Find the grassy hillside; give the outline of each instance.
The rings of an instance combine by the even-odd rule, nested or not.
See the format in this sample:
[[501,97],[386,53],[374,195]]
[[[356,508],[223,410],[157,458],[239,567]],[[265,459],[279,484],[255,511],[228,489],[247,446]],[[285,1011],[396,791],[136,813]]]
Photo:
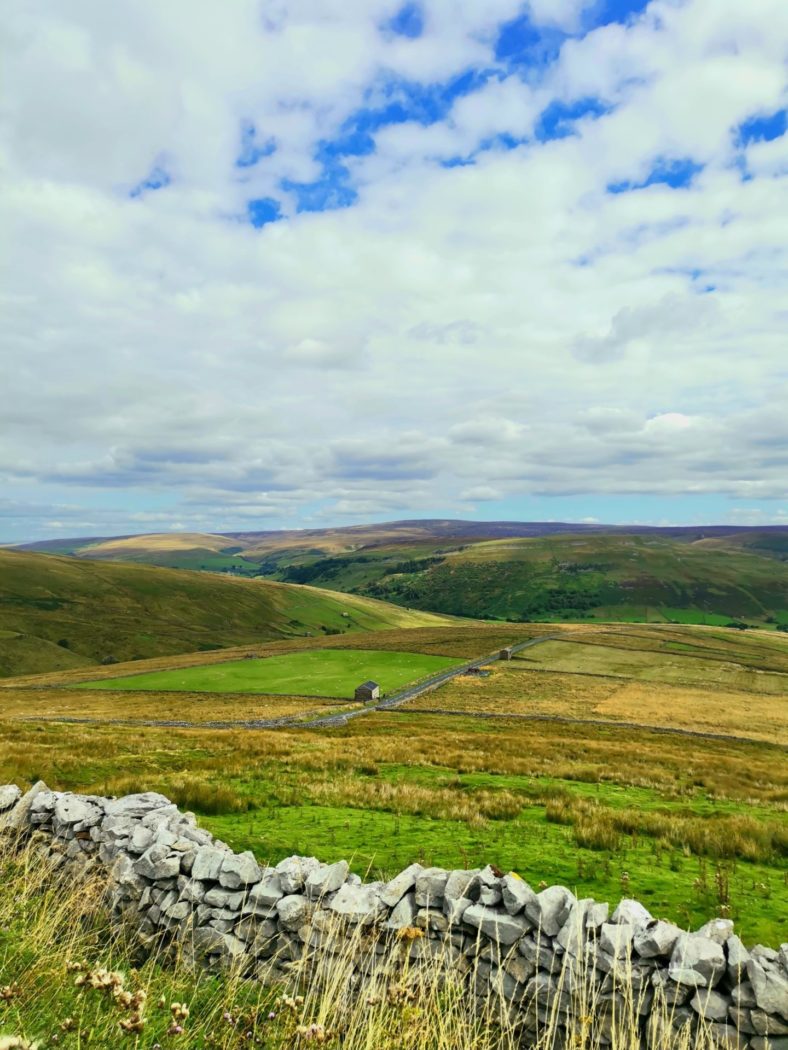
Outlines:
[[438,520],[397,522],[332,529],[242,533],[219,535],[186,533],[58,542],[61,550],[82,558],[123,560],[303,584],[374,597],[409,607],[449,614],[518,621],[604,619],[631,621],[672,621],[716,625],[739,621],[765,627],[788,626],[788,529],[776,527],[758,529],[727,526],[643,528],[555,523],[475,522]]
[[251,643],[262,640],[308,634],[321,635],[395,627],[427,626],[444,622],[441,618],[405,610],[370,599],[266,581],[252,581],[131,564],[97,562],[0,549],[0,675],[6,675],[75,668],[111,658],[125,660]]
[[765,626],[788,625],[788,564],[766,551],[721,539],[688,542],[654,535],[590,534],[496,540],[470,544],[448,551],[431,546],[394,548],[309,560],[279,570],[280,578],[364,594],[418,608],[477,617],[523,620],[598,619],[632,621],[670,621],[716,625],[739,621]]

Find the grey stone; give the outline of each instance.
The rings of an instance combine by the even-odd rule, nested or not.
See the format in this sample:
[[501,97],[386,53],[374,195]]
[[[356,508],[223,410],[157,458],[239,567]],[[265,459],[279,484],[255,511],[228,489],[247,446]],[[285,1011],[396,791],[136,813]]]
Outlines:
[[451,925],[458,925],[462,922],[464,915],[468,908],[474,903],[470,898],[462,897],[458,898],[446,898],[443,904],[443,908],[447,921]]
[[316,858],[308,857],[293,856],[283,860],[276,865],[274,869],[279,878],[283,891],[287,895],[299,894],[303,889],[309,874],[319,868],[320,863]]
[[474,901],[478,898],[480,885],[479,880],[480,869],[464,869],[450,871],[444,889],[444,902],[458,900],[464,898]]
[[196,850],[191,872],[193,878],[205,881],[217,881],[221,870],[225,852],[212,846],[202,846]]
[[645,925],[652,921],[653,917],[649,911],[639,902],[632,899],[624,898],[619,903],[612,916],[610,921],[616,924],[621,923],[633,926],[637,928]]
[[276,904],[280,924],[288,931],[295,932],[305,923],[312,906],[306,896],[297,894],[283,896]]
[[747,964],[747,970],[758,1008],[769,1014],[778,1014],[788,1020],[788,979],[776,970],[768,971],[757,958],[751,957]]
[[133,829],[130,840],[129,848],[138,853],[143,853],[153,844],[155,836],[153,830],[140,825]]
[[379,895],[382,884],[371,884],[359,886],[344,885],[337,891],[329,906],[330,910],[348,922],[363,925],[369,925],[381,916],[385,909]]
[[752,985],[745,981],[734,986],[730,993],[731,1000],[734,1006],[739,1007],[754,1007],[757,1005]]
[[716,1046],[723,1050],[747,1050],[748,1045],[748,1041],[746,1037],[737,1031],[735,1027],[731,1025],[718,1023],[711,1023],[709,1026],[709,1031]]
[[386,922],[387,929],[406,929],[412,926],[416,921],[416,915],[418,908],[416,905],[416,895],[411,892],[411,894],[407,894],[398,901]]
[[105,811],[108,816],[119,816],[137,820],[142,819],[152,811],[166,806],[171,808],[172,804],[169,799],[162,795],[154,792],[145,792],[107,801],[105,805]]
[[243,910],[247,912],[266,913],[285,895],[282,889],[280,880],[278,875],[271,875],[253,886],[247,895]]
[[609,913],[609,904],[605,902],[595,902],[589,909],[586,918],[586,925],[589,930],[597,931],[608,921]]
[[561,928],[566,922],[576,898],[569,890],[561,886],[551,886],[537,894],[534,900],[525,904],[525,914],[530,921],[532,925],[539,927],[546,936],[556,936]]
[[422,870],[417,876],[415,885],[416,903],[420,906],[440,906],[444,898],[445,888],[449,873],[443,869],[436,867],[431,867]]
[[415,886],[417,877],[424,870],[422,864],[414,863],[402,871],[385,885],[380,894],[381,901],[389,907],[394,908],[403,897]]
[[754,1050],[788,1050],[788,1037],[760,1036],[754,1036],[750,1042],[750,1047]]
[[504,960],[503,966],[507,973],[511,975],[518,983],[525,984],[534,974],[536,969],[535,965],[523,956],[519,955],[511,956]]
[[311,899],[316,899],[338,890],[346,880],[349,870],[349,866],[346,861],[340,861],[330,865],[322,865],[310,873],[305,884],[306,895]]
[[528,903],[536,901],[536,894],[530,886],[518,876],[513,873],[508,873],[501,881],[502,900],[506,910],[511,916],[523,912]]
[[486,907],[480,904],[473,904],[466,909],[463,916],[464,923],[477,929],[497,943],[509,945],[514,943],[527,931],[528,925],[522,916],[512,916],[505,912]]
[[625,958],[630,952],[635,929],[633,925],[621,922],[617,924],[613,923],[606,923],[601,928],[599,936],[599,942],[601,949],[614,958]]
[[154,844],[134,862],[134,869],[136,873],[146,878],[157,881],[175,876],[180,872],[180,857],[170,855],[169,847],[161,844]]
[[723,975],[727,965],[722,947],[714,941],[696,934],[682,934],[677,941],[672,954],[669,966],[669,973],[672,980],[690,987],[713,987]]
[[0,815],[0,828],[12,832],[20,832],[27,826],[33,805],[37,798],[43,794],[51,794],[46,784],[42,781],[37,781],[16,803],[12,809]]
[[634,951],[643,958],[667,957],[671,955],[676,943],[682,932],[679,927],[661,920],[651,920],[650,922],[635,931],[633,942]]
[[262,872],[253,855],[249,850],[241,854],[224,853],[219,875],[219,881],[222,886],[233,890],[252,885],[260,881]]
[[751,1022],[756,1033],[761,1036],[768,1035],[784,1036],[788,1034],[788,1022],[782,1020],[778,1017],[769,1014],[759,1009],[751,1010],[750,1017]]
[[735,985],[747,979],[747,964],[750,958],[750,954],[747,950],[738,936],[732,934],[727,940],[725,944],[727,959],[727,976],[730,983]]
[[727,919],[717,918],[708,922],[697,931],[698,935],[705,936],[723,946],[733,934],[734,924],[731,920]]
[[72,794],[64,794],[57,799],[54,809],[54,818],[60,825],[72,825],[81,824],[86,827],[98,824],[104,816],[103,808],[90,799]]
[[704,989],[696,992],[690,1001],[690,1006],[696,1013],[710,1021],[725,1022],[728,1018],[728,1001],[726,997],[711,989]]
[[22,796],[22,793],[18,786],[14,784],[0,786],[0,813],[4,813],[16,804]]

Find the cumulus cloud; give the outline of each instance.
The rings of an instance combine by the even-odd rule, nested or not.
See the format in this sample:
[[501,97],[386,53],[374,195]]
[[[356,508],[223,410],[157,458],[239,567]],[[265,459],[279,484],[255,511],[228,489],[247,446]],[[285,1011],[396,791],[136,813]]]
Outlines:
[[788,137],[778,115],[788,106],[788,7],[776,0],[745,9],[735,0],[656,0],[607,25],[594,23],[603,5],[575,0],[464,4],[425,0],[412,34],[394,31],[399,4],[388,0],[242,0],[230,5],[142,0],[119,12],[96,0],[11,2],[1,29],[6,88],[0,122],[3,335],[3,410],[0,428],[1,538],[64,530],[131,531],[180,523],[189,528],[269,527],[305,521],[456,511],[472,500],[494,516],[536,506],[542,518],[578,493],[597,517],[597,500],[619,493],[679,497],[692,518],[694,493],[741,501],[767,519],[786,497],[785,358]]

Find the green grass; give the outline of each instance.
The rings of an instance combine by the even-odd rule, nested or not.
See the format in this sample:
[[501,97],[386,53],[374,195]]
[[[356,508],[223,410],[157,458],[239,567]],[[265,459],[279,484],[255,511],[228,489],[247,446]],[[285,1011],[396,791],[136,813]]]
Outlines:
[[234,693],[260,693],[351,698],[356,686],[370,678],[379,683],[384,694],[394,692],[411,683],[456,666],[463,662],[452,658],[415,653],[375,650],[322,650],[318,649],[253,660],[242,660],[103,680],[78,686],[82,688]]
[[445,619],[364,598],[261,580],[236,579],[217,574],[154,567],[130,563],[100,562],[11,550],[0,550],[0,643],[0,675],[46,672],[112,659],[121,661],[251,644],[272,639],[323,635],[446,623]]

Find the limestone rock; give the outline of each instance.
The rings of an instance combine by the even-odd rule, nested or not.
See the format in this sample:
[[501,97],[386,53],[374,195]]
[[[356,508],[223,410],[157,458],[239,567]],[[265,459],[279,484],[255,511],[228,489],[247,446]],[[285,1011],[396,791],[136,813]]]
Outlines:
[[672,980],[689,987],[706,988],[715,986],[724,973],[727,965],[722,947],[714,941],[696,934],[682,934],[677,941],[672,954],[669,966],[669,975]]
[[402,871],[385,885],[380,894],[381,901],[387,906],[393,908],[415,886],[417,877],[425,870],[421,864],[415,863]]
[[13,784],[0,786],[0,814],[4,813],[17,803],[22,796],[21,791],[17,785]]
[[714,990],[704,989],[697,991],[690,1001],[690,1006],[696,1013],[710,1021],[725,1022],[728,1018],[728,999]]
[[448,880],[449,874],[446,870],[437,867],[425,868],[418,874],[415,885],[416,897],[416,902],[420,907],[429,906],[439,907],[442,903],[445,893],[445,887]]
[[642,958],[670,957],[678,938],[683,934],[679,927],[661,920],[652,920],[644,926],[636,930],[633,941],[634,951]]
[[305,884],[306,895],[313,900],[334,892],[342,886],[348,876],[349,866],[346,861],[339,861],[330,865],[321,865],[310,873]]
[[330,910],[352,924],[369,925],[381,916],[385,908],[380,898],[379,894],[382,884],[371,883],[367,885],[357,886],[346,884],[340,887],[329,906]]
[[44,793],[50,793],[46,784],[42,781],[37,781],[16,803],[12,809],[0,816],[0,827],[12,832],[21,832],[28,824],[32,807],[36,799]]
[[260,881],[262,872],[253,855],[249,850],[241,854],[236,854],[229,852],[224,854],[219,874],[219,881],[222,886],[232,890],[252,885]]
[[758,1008],[768,1014],[777,1014],[788,1019],[788,979],[776,970],[767,970],[761,961],[755,957],[751,957],[747,964],[747,971]]
[[120,798],[106,801],[105,810],[108,816],[121,816],[136,820],[140,820],[152,811],[172,805],[169,799],[162,795],[154,792],[146,792],[130,795]]
[[506,945],[514,944],[526,931],[529,927],[523,916],[511,916],[506,912],[487,907],[481,904],[472,904],[464,911],[463,920],[465,924],[475,928],[495,942]]
[[532,924],[540,929],[545,936],[556,936],[568,918],[572,907],[576,900],[573,894],[563,886],[550,886],[536,895],[534,899],[525,904],[525,914]]
[[653,917],[647,909],[639,902],[635,900],[625,898],[620,901],[611,918],[611,923],[622,923],[630,925],[637,928],[645,925],[652,921]]
[[399,930],[405,928],[413,927],[418,909],[415,900],[415,893],[409,892],[404,895],[395,906],[391,912],[385,924],[386,928],[393,930]]
[[197,849],[195,853],[191,874],[193,878],[206,881],[217,881],[221,870],[225,855],[224,851],[211,846],[204,846]]
[[537,895],[527,883],[513,873],[509,873],[502,878],[501,888],[503,904],[507,912],[512,916],[523,912],[528,904],[535,901]]
[[283,897],[276,903],[276,908],[281,925],[288,931],[297,931],[306,921],[311,908],[312,907],[307,897],[299,894],[291,894]]

